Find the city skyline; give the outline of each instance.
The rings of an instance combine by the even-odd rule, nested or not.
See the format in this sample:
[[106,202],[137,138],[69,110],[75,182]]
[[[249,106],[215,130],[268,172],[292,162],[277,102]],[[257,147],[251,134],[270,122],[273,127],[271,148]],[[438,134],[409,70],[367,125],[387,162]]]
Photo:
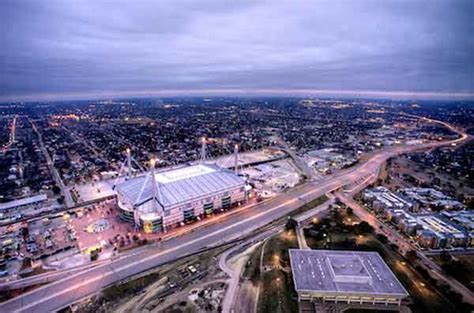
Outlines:
[[474,313],[474,2],[466,0],[282,0],[266,1],[178,0],[73,0],[2,0],[0,10],[0,312],[59,312],[270,313],[373,312]]

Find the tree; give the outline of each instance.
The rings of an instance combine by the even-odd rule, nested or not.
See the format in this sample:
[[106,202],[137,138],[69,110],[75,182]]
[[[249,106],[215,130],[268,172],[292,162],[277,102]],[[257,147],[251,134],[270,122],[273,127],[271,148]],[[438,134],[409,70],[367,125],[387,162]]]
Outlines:
[[292,218],[290,217],[289,217],[285,225],[285,229],[288,230],[295,230],[298,224],[298,222]]
[[470,200],[467,205],[467,208],[470,210],[474,210],[474,200]]
[[374,229],[373,228],[369,223],[365,221],[361,221],[360,223],[354,226],[354,232],[357,234],[365,234],[372,233]]
[[440,258],[443,263],[449,262],[452,258],[448,251],[444,250],[443,250],[440,255]]
[[64,204],[64,196],[60,196],[57,200],[59,204]]
[[91,261],[94,261],[98,259],[99,255],[99,250],[97,249],[95,249],[90,252],[90,257]]
[[61,190],[57,185],[53,185],[52,190],[55,195],[59,195],[61,191]]
[[418,258],[417,253],[415,250],[409,250],[408,252],[407,250],[406,256],[405,254],[407,260],[411,263],[415,262]]
[[392,250],[397,251],[398,251],[399,248],[398,245],[391,243],[389,245]]
[[346,212],[346,213],[348,216],[352,216],[353,214],[353,209],[349,207],[347,207]]
[[385,235],[381,234],[377,234],[377,238],[380,242],[384,244],[388,242],[388,238]]

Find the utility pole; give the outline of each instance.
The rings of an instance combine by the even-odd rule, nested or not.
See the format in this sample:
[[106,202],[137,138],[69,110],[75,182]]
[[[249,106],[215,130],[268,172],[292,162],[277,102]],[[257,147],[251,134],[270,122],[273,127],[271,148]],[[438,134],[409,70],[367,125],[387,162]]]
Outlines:
[[155,165],[156,161],[153,157],[150,161],[150,172],[152,185],[153,205],[156,213],[158,210],[157,202],[158,198],[158,192],[156,183],[155,170]]
[[132,174],[131,156],[131,152],[130,148],[128,148],[126,149],[127,157],[127,174],[128,178],[131,178]]
[[235,144],[234,149],[234,170],[237,175],[238,173],[238,150],[239,148],[238,144]]
[[206,159],[206,139],[204,136],[201,141],[202,142],[201,149],[200,163],[205,163]]

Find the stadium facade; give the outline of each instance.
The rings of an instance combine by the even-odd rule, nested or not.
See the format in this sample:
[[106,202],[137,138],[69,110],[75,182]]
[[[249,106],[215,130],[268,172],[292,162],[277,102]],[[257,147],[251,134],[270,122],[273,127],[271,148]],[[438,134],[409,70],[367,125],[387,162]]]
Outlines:
[[196,165],[188,166],[159,173],[155,173],[154,164],[148,174],[130,179],[116,186],[118,205],[122,219],[131,223],[148,233],[164,231],[189,221],[202,218],[219,210],[229,208],[234,205],[246,201],[248,188],[244,179],[231,170],[225,169],[213,164],[200,163]]

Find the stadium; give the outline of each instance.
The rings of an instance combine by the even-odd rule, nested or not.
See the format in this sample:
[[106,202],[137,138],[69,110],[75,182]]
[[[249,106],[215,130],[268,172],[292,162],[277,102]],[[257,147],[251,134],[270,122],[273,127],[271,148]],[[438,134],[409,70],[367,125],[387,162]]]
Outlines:
[[149,172],[143,176],[132,178],[116,186],[118,207],[122,219],[133,224],[147,233],[153,233],[167,230],[193,220],[198,220],[219,210],[225,210],[236,204],[246,201],[248,188],[244,179],[232,171],[213,164],[202,163],[162,172],[155,174],[155,165],[153,161]]

